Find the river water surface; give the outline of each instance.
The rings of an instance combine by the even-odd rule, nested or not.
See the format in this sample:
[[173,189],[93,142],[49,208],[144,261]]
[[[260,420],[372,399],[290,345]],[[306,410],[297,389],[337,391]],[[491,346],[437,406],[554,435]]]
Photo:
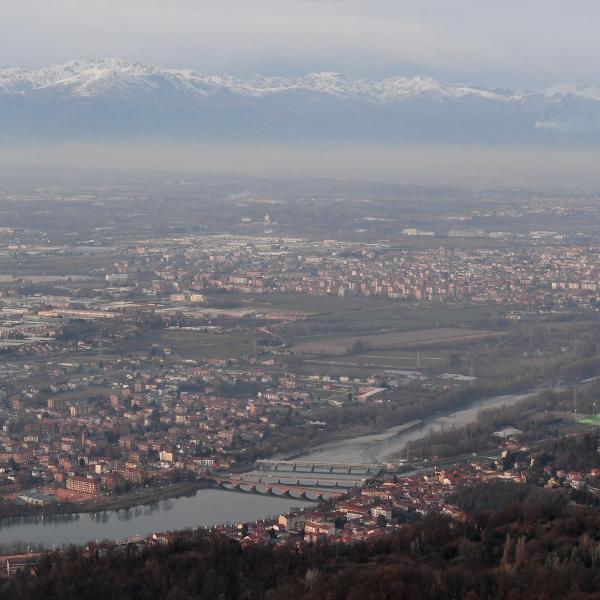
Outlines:
[[514,394],[491,397],[477,400],[469,404],[466,408],[450,413],[433,417],[416,423],[409,423],[390,428],[378,433],[335,442],[317,447],[301,457],[294,457],[300,461],[308,461],[350,463],[378,463],[383,462],[391,456],[400,453],[405,447],[408,442],[423,438],[431,433],[455,426],[457,428],[476,421],[480,410],[509,406],[527,398],[537,392],[532,392],[524,394]]
[[4,519],[0,524],[0,544],[9,545],[19,542],[43,545],[50,548],[72,543],[80,545],[90,541],[125,539],[140,535],[145,536],[155,532],[171,531],[234,522],[248,522],[290,511],[292,507],[310,505],[306,501],[215,489],[200,489],[192,495],[165,500],[153,504],[127,509],[69,515],[41,517],[24,517],[13,519]]

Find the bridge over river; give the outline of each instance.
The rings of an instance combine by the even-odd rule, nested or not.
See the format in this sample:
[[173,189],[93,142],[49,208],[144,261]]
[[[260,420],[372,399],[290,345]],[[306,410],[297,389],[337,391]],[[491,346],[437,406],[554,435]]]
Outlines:
[[[256,482],[224,476],[213,476],[206,477],[225,489],[235,489],[246,492],[253,492],[261,494],[272,494],[278,496],[287,496],[293,498],[312,500],[327,500],[336,498],[342,496],[346,492],[320,489],[319,488],[267,482]],[[263,493],[259,488],[266,490]]]
[[386,465],[377,463],[343,463],[285,460],[270,460],[265,459],[256,461],[256,469],[264,471],[279,471],[312,473],[319,472],[333,473],[337,472],[351,474],[364,474],[370,477],[376,477],[386,470]]
[[326,473],[318,473],[314,474],[299,472],[294,473],[290,472],[274,471],[265,471],[258,470],[251,472],[244,473],[238,478],[253,483],[265,484],[274,483],[296,487],[337,488],[346,489],[363,485],[364,479],[353,478],[344,477],[344,474],[333,474],[333,477]]

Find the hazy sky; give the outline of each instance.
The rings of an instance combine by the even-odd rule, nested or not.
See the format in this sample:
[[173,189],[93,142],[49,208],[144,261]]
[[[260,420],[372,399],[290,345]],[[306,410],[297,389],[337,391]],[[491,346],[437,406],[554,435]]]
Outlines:
[[[189,67],[205,73],[227,72],[241,77],[257,73],[288,76],[326,70],[379,79],[391,75],[428,75],[452,82],[531,89],[560,82],[600,83],[600,1],[594,0],[99,0],[0,0],[0,66],[40,67],[75,59],[114,57],[172,67]],[[192,147],[150,148],[106,147],[94,144],[82,147],[0,147],[0,165],[165,168],[202,169],[215,172],[227,169],[244,174],[275,175],[287,174],[380,179],[404,182],[503,187],[509,185],[556,186],[561,188],[600,187],[597,150],[478,148],[369,148],[361,147],[321,148]]]
[[27,174],[39,174],[41,170],[68,167],[74,174],[80,169],[106,169],[115,173],[132,169],[274,177],[331,177],[352,180],[379,181],[424,185],[504,189],[508,187],[584,191],[600,189],[600,152],[596,149],[558,149],[482,147],[414,145],[391,147],[360,145],[299,146],[255,144],[146,144],[105,145],[99,144],[51,146],[40,144],[30,147],[0,147],[0,168],[9,167],[11,172],[19,172],[22,167]]
[[600,78],[600,2],[594,0],[153,0],[0,0],[0,61],[5,66],[37,67],[78,58],[101,58],[110,56],[167,66],[186,66],[205,72],[228,72],[239,75],[256,73],[289,75],[321,70],[339,71],[355,76],[383,77],[392,74],[425,74],[453,81],[516,87],[535,87],[567,80],[595,84]]

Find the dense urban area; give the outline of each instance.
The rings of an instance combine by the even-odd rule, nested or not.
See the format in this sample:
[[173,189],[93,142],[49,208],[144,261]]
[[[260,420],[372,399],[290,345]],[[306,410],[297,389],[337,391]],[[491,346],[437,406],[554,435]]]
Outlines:
[[[398,598],[502,598],[509,579],[517,580],[522,598],[542,580],[547,598],[564,596],[548,581],[578,579],[582,592],[598,584],[600,473],[597,405],[600,371],[600,203],[597,196],[518,192],[480,192],[321,180],[314,181],[89,175],[82,179],[66,174],[58,182],[42,174],[25,185],[17,174],[3,178],[0,190],[0,567],[5,580],[4,593],[51,597],[260,598],[298,597],[335,599],[337,591],[395,578]],[[277,514],[259,513],[250,521],[190,522],[186,532],[155,530],[53,550],[12,533],[22,523],[50,523],[84,514],[123,513],[208,489],[256,498],[290,498],[296,506]],[[125,561],[133,571],[151,572],[159,560],[182,562],[171,587],[133,591],[118,561]],[[330,454],[332,445],[377,435],[390,437],[385,452],[348,456]],[[206,556],[207,572],[193,581],[184,573],[196,555]],[[275,582],[266,573],[268,562],[287,564]],[[100,583],[109,569],[115,577]]]

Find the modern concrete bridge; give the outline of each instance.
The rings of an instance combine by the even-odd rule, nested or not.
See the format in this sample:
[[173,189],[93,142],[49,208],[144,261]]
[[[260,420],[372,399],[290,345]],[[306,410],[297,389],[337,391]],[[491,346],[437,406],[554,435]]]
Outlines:
[[258,470],[273,471],[286,471],[314,473],[316,471],[323,471],[331,473],[338,471],[357,474],[357,472],[371,476],[375,476],[381,473],[387,467],[383,464],[373,463],[343,463],[287,460],[268,460],[264,459],[256,461],[256,467]]

